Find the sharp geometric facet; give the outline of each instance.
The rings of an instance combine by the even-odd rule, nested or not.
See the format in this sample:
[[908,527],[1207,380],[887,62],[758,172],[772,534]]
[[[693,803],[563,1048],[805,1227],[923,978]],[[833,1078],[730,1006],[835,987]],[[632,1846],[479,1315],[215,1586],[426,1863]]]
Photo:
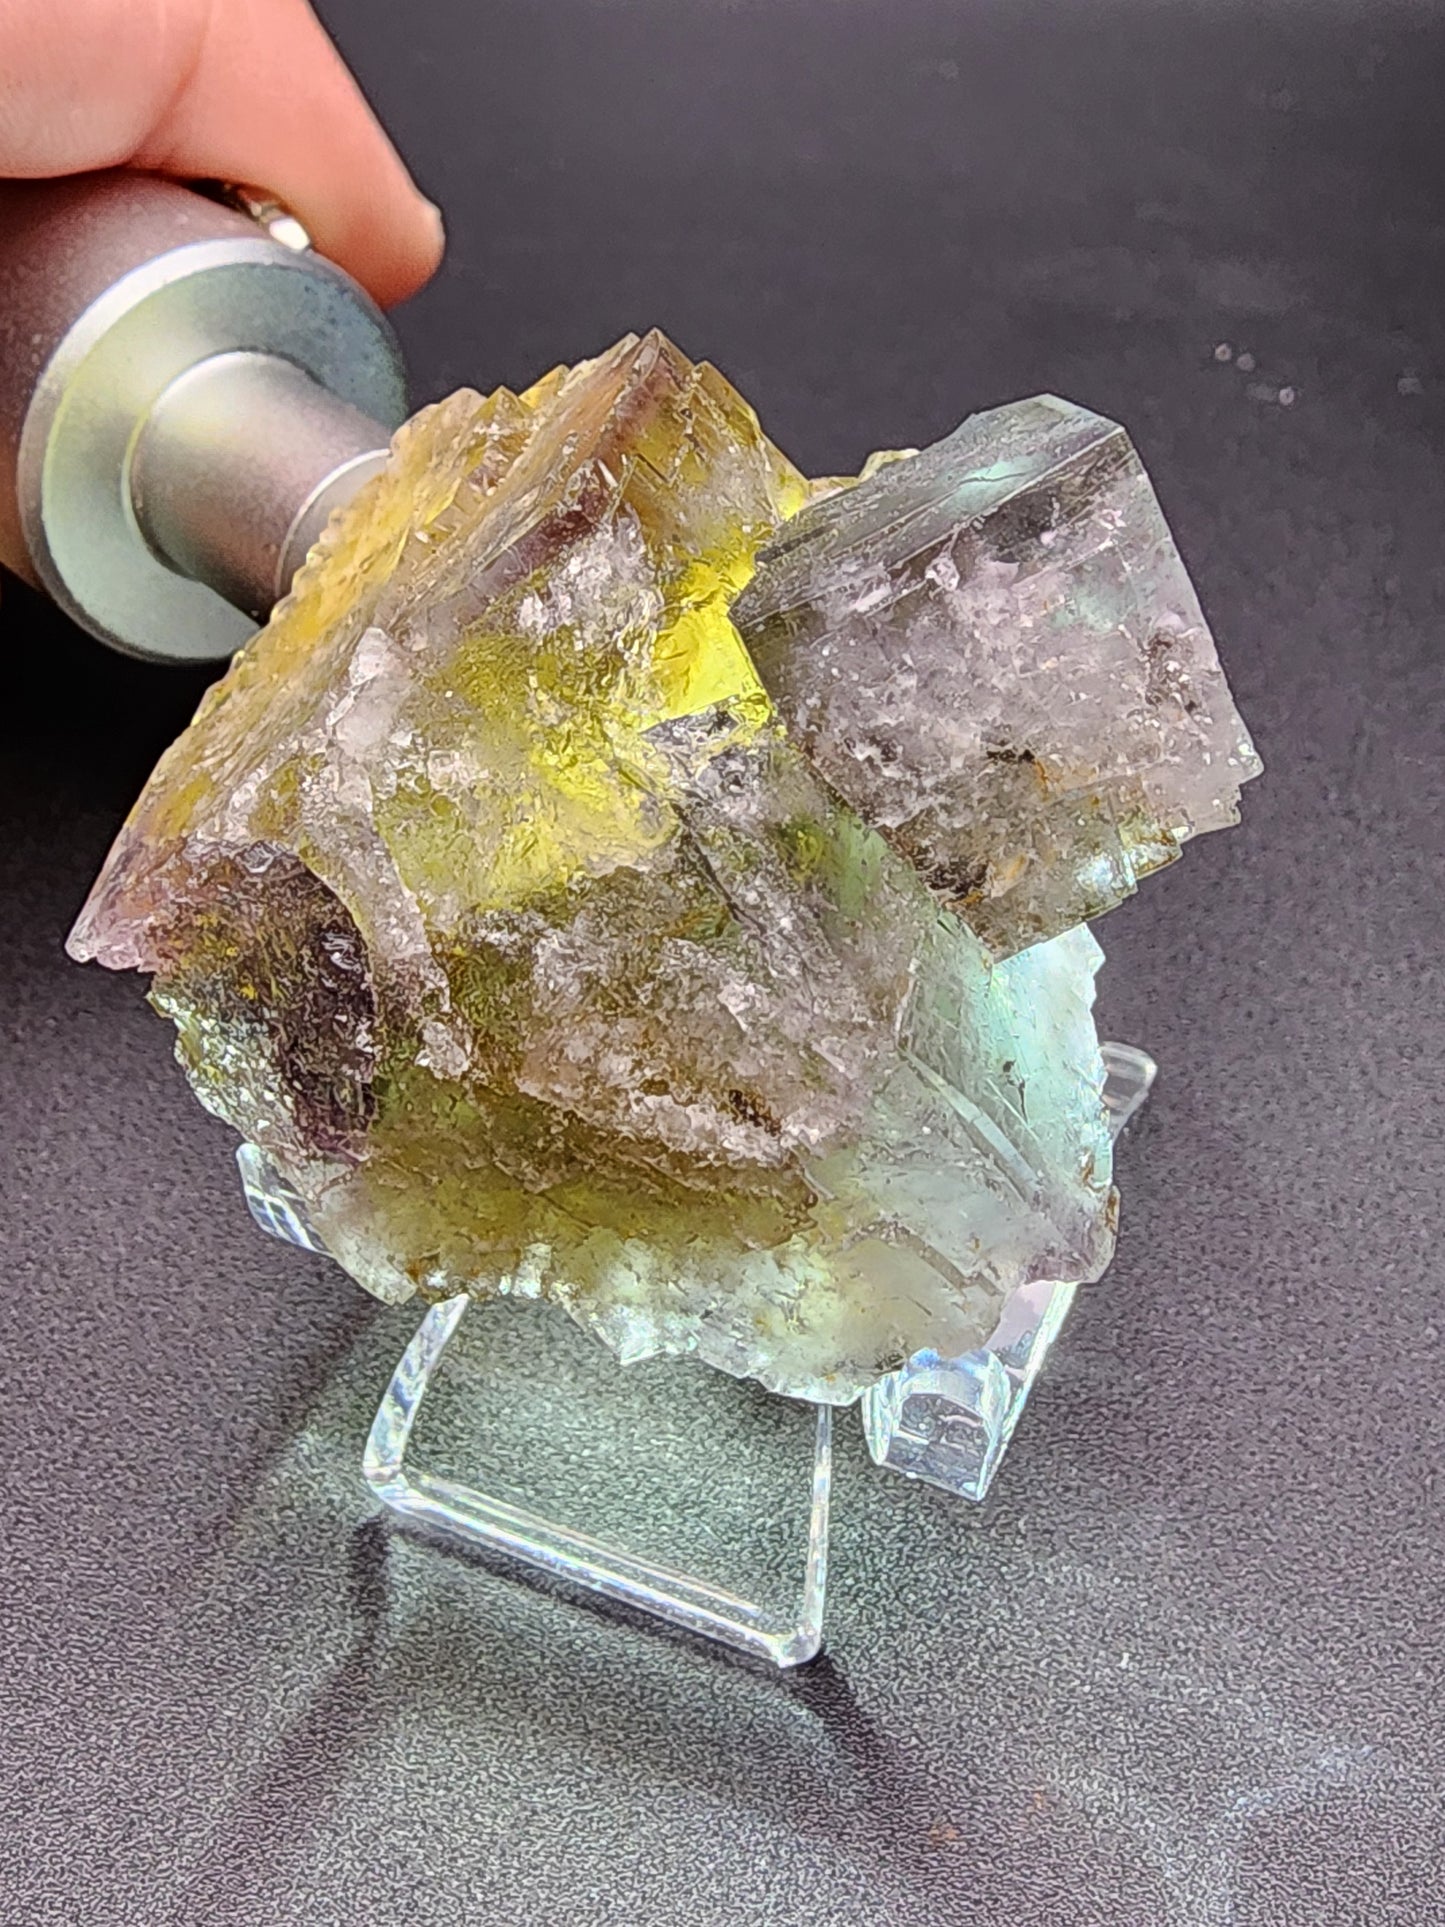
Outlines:
[[1261,768],[1227,688],[1206,623],[1149,481],[1123,429],[1089,411],[1045,395],[972,417],[949,438],[805,509],[761,552],[757,571],[733,613],[789,733],[841,795],[911,861],[996,955],[1006,955],[1111,909],[1194,835],[1237,822],[1239,787]]

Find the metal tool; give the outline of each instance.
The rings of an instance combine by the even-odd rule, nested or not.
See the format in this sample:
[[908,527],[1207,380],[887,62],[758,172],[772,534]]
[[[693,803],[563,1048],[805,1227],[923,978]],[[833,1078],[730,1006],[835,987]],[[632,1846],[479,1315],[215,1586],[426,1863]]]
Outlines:
[[395,335],[370,298],[343,272],[310,251],[295,224],[260,205],[253,214],[152,176],[113,173],[64,181],[0,184],[0,561],[42,585],[81,626],[121,650],[150,659],[213,660],[232,654],[278,601],[325,521],[385,460],[389,436],[407,413],[405,373]]

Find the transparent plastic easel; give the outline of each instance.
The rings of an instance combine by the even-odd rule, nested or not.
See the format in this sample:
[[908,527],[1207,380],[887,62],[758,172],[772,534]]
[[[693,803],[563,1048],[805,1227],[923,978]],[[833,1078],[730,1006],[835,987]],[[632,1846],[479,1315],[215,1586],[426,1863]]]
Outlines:
[[[822,1644],[832,1473],[832,1407],[775,1397],[689,1360],[653,1360],[624,1366],[554,1309],[520,1300],[480,1305],[461,1295],[430,1306],[395,1369],[364,1447],[363,1476],[379,1500],[411,1524],[513,1559],[680,1627],[788,1668],[815,1656]],[[987,1344],[958,1359],[922,1351],[870,1389],[860,1404],[869,1451],[878,1464],[976,1501],[984,1497],[1078,1287],[1045,1280],[1012,1293]],[[263,1231],[308,1250],[325,1252],[300,1200],[251,1144],[240,1146],[238,1160],[249,1209]],[[1105,1104],[1116,1139],[1146,1098],[1157,1068],[1145,1053],[1127,1045],[1104,1044]]]

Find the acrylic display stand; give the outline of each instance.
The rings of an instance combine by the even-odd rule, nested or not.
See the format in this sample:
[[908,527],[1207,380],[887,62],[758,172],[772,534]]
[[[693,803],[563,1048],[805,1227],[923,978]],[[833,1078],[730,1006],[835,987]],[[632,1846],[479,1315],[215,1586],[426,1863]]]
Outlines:
[[[831,1408],[784,1401],[785,1421],[800,1429],[801,1450],[773,1464],[765,1491],[774,1514],[792,1512],[793,1584],[789,1584],[786,1548],[769,1597],[751,1598],[719,1576],[683,1571],[659,1557],[636,1552],[489,1491],[417,1465],[413,1436],[422,1399],[436,1380],[462,1320],[484,1320],[492,1308],[472,1308],[464,1295],[437,1304],[427,1313],[401,1360],[379,1408],[365,1450],[362,1472],[376,1495],[402,1516],[516,1557],[635,1608],[788,1668],[813,1656],[821,1645],[831,1485]],[[626,1393],[626,1379],[644,1371],[671,1405],[681,1396],[695,1403],[707,1367],[680,1372],[675,1361],[621,1367],[591,1339],[577,1333]],[[692,1513],[708,1504],[709,1456],[735,1455],[747,1441],[714,1439],[691,1452],[696,1488],[680,1498]],[[664,1436],[657,1416],[609,1413],[612,1436]],[[751,1523],[745,1515],[720,1534],[703,1534],[699,1550],[721,1535],[738,1565],[746,1549],[735,1540]],[[645,1501],[633,1523],[655,1536],[661,1525]],[[679,1468],[663,1463],[652,1468],[663,1491],[675,1485]],[[724,1385],[705,1389],[730,1404],[741,1388]],[[576,1386],[550,1385],[550,1397],[576,1400]],[[535,1312],[533,1307],[502,1305],[499,1317]],[[547,1308],[541,1314],[554,1325],[558,1314]],[[651,1509],[661,1511],[661,1495],[654,1494]],[[568,1507],[575,1518],[579,1508],[574,1494]]]
[[[431,1306],[406,1348],[376,1413],[363,1458],[363,1476],[380,1501],[409,1523],[513,1559],[782,1668],[801,1664],[821,1648],[832,1472],[832,1407],[776,1398],[690,1361],[660,1360],[623,1366],[551,1308],[520,1302],[480,1306],[462,1295]],[[985,1495],[1077,1287],[1045,1280],[1013,1292],[987,1344],[959,1359],[922,1351],[865,1393],[860,1409],[870,1452],[878,1464],[978,1501]],[[263,1231],[309,1250],[324,1251],[299,1198],[252,1145],[242,1145],[237,1156],[248,1206]],[[1116,1138],[1146,1098],[1157,1068],[1142,1051],[1105,1043],[1105,1103]]]

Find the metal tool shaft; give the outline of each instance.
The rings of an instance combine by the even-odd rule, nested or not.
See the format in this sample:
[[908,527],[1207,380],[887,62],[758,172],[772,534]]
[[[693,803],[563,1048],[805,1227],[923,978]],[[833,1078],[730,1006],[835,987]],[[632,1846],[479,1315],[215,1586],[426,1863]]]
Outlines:
[[329,514],[386,460],[387,435],[373,419],[342,401],[295,364],[273,355],[240,351],[211,357],[186,371],[158,398],[140,430],[130,464],[131,499],[141,530],[165,561],[259,621],[282,595]]
[[284,590],[325,520],[383,461],[390,432],[406,415],[404,372],[393,333],[367,296],[332,264],[280,244],[248,217],[168,181],[113,173],[75,181],[0,184],[0,560],[41,583],[84,627],[119,648],[152,658],[216,659],[237,648]]

